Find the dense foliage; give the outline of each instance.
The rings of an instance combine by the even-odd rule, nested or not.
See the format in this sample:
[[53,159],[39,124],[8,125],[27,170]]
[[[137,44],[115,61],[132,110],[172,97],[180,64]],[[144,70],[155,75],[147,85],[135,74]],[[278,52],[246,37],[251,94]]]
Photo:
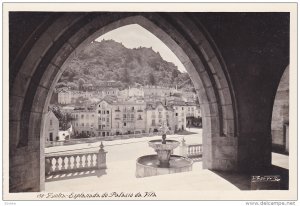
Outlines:
[[73,58],[66,66],[67,68],[57,85],[58,87],[67,86],[71,87],[75,89],[79,88],[85,83],[91,83],[95,85],[100,81],[105,81],[109,80],[120,81],[123,88],[134,85],[136,83],[143,85],[159,85],[172,86],[179,85],[180,87],[193,88],[188,73],[181,73],[173,63],[163,60],[159,53],[154,51],[150,48],[140,47],[141,48],[128,49],[121,44],[112,40],[104,40],[100,42],[95,41],[86,46],[82,51],[76,53]]

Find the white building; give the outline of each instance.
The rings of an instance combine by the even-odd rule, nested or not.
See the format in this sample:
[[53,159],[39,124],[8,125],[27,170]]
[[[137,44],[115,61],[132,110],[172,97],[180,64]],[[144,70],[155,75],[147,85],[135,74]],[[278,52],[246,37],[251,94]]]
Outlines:
[[60,91],[58,94],[58,103],[61,104],[65,104],[63,105],[70,104],[72,103],[72,92],[70,91]]
[[59,121],[58,119],[52,111],[50,111],[45,115],[44,130],[44,137],[46,141],[46,142],[57,141],[59,140],[58,131],[59,133]]

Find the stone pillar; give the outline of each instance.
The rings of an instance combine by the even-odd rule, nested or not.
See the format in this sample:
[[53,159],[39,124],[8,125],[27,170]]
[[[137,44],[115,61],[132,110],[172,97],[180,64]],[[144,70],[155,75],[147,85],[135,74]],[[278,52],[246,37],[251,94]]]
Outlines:
[[180,155],[184,157],[187,157],[188,155],[186,142],[184,138],[183,138],[181,142],[180,149]]
[[107,169],[106,162],[106,154],[107,152],[103,149],[104,147],[103,142],[102,144],[102,140],[101,142],[100,147],[97,158],[97,165],[98,169]]
[[238,146],[236,137],[226,137],[222,136],[220,137],[216,137],[212,138],[212,143],[211,147],[212,151],[211,156],[212,154],[211,168],[215,170],[230,171],[237,171],[238,169],[237,165],[238,159],[238,154],[237,150]]

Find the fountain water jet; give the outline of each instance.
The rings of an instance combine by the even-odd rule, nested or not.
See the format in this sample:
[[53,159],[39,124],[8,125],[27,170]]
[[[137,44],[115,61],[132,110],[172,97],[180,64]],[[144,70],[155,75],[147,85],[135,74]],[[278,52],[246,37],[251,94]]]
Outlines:
[[159,140],[152,140],[148,142],[149,146],[153,148],[156,151],[157,155],[147,155],[139,157],[136,162],[136,177],[145,177],[158,175],[175,173],[191,171],[193,162],[192,160],[185,157],[171,154],[174,149],[179,146],[180,142],[175,140],[166,140],[166,134],[168,130],[167,124],[163,123],[161,130],[163,133],[162,140],[158,139]]

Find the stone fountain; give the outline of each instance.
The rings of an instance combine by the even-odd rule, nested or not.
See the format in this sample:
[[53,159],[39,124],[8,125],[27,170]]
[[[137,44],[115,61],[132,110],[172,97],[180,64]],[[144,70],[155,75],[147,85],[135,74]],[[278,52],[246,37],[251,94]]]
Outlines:
[[191,171],[192,169],[193,162],[192,160],[182,156],[174,155],[172,153],[173,150],[180,145],[180,141],[170,140],[166,140],[166,134],[168,130],[167,124],[163,123],[162,127],[160,128],[162,132],[162,139],[152,140],[148,142],[149,146],[153,148],[158,155],[147,155],[139,157],[136,162],[136,177],[145,177],[159,175],[175,173]]

